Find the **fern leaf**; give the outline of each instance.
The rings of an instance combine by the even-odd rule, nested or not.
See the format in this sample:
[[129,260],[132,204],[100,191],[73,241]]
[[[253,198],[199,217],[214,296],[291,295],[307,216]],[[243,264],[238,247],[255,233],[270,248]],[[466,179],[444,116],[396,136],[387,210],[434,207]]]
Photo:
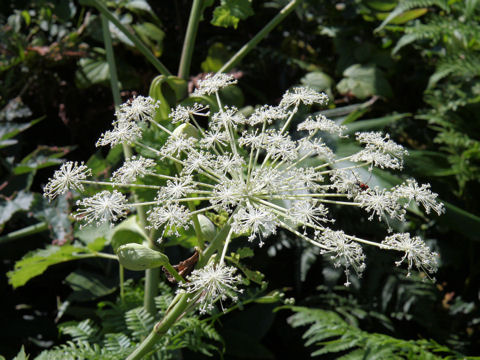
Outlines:
[[139,339],[148,335],[153,327],[154,323],[154,319],[143,307],[139,307],[128,311],[125,315],[125,319],[127,327],[132,333],[135,339]]
[[65,334],[70,335],[75,342],[79,342],[83,341],[92,340],[98,332],[98,329],[89,318],[79,323],[74,324],[70,323],[63,324],[60,328],[61,332]]

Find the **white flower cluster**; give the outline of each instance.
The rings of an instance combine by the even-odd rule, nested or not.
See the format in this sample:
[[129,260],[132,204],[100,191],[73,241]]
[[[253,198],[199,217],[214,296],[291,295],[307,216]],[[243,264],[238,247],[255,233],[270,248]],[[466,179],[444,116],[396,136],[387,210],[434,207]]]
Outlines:
[[[422,205],[427,213],[432,210],[440,214],[444,211],[443,205],[437,201],[437,194],[432,193],[428,184],[419,185],[415,180],[408,180],[403,184],[390,189],[371,188],[359,181],[360,177],[355,169],[374,167],[400,169],[407,151],[385,134],[378,132],[356,133],[356,139],[364,147],[360,151],[339,159],[321,138],[326,133],[344,138],[345,127],[320,115],[307,118],[297,126],[297,132],[290,131],[291,124],[301,104],[325,106],[328,100],[326,95],[307,88],[296,88],[286,92],[278,106],[262,106],[246,117],[234,107],[223,106],[217,91],[236,82],[234,78],[225,74],[218,74],[201,81],[195,95],[215,95],[219,110],[215,112],[200,103],[186,108],[180,104],[170,113],[172,123],[179,124],[174,130],[154,121],[156,102],[149,98],[138,97],[120,108],[113,129],[102,135],[97,145],[133,144],[155,155],[156,160],[139,157],[127,159],[124,165],[114,173],[110,183],[100,183],[114,187],[149,187],[158,190],[156,198],[144,203],[128,203],[126,197],[116,190],[112,192],[105,191],[79,202],[82,208],[77,215],[89,223],[97,223],[114,221],[124,216],[133,205],[146,207],[150,227],[160,230],[162,236],[178,235],[178,229],[194,225],[197,215],[206,212],[228,213],[231,232],[247,235],[249,241],[258,240],[261,246],[266,238],[283,228],[317,247],[334,261],[335,265],[345,267],[348,285],[351,268],[360,275],[366,266],[361,243],[403,252],[409,269],[414,266],[431,273],[436,270],[436,256],[418,237],[410,238],[410,234],[395,234],[388,237],[381,244],[350,235],[330,227],[334,220],[329,214],[329,205],[353,206],[365,210],[371,219],[387,220],[391,218],[403,221],[407,206],[413,203]],[[227,296],[235,289],[233,271],[223,265],[223,255],[219,264],[193,273],[184,287],[189,292],[202,291],[203,310],[209,310],[208,301]],[[69,189],[82,190],[89,171],[82,165],[67,163],[57,172],[45,188],[45,194],[51,199]],[[142,143],[140,122],[148,122],[170,136],[160,149]],[[155,173],[155,164],[159,161],[174,163],[179,171],[176,177]],[[136,183],[137,178],[152,175],[160,181],[155,185],[144,185]],[[203,128],[197,121],[201,117],[209,117],[208,128]],[[230,291],[223,292],[222,285]]]
[[188,282],[180,284],[179,292],[186,292],[196,295],[189,301],[198,302],[200,314],[207,313],[214,309],[214,304],[219,300],[224,301],[229,298],[234,302],[238,300],[237,293],[242,293],[242,289],[236,288],[242,281],[241,275],[235,275],[236,268],[223,265],[216,265],[212,262],[201,269],[195,270],[188,276]]

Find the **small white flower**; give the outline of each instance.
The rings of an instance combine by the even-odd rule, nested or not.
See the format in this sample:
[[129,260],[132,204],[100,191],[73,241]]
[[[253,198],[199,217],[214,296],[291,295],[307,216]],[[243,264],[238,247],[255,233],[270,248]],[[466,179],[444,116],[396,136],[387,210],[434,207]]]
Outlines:
[[304,200],[296,201],[293,206],[289,210],[289,214],[292,220],[298,225],[311,224],[316,224],[318,225],[322,222],[326,222],[330,220],[327,218],[328,210],[323,204],[319,204],[314,201],[306,199],[308,200]]
[[143,121],[151,121],[155,113],[156,108],[159,108],[160,102],[155,100],[150,97],[137,96],[132,100],[130,100],[120,106],[118,117],[124,119],[128,121],[138,122]]
[[357,243],[348,238],[343,231],[335,231],[327,228],[319,235],[315,239],[325,247],[320,250],[320,254],[328,254],[332,253],[329,258],[334,262],[335,267],[345,266],[346,281],[345,286],[350,286],[349,276],[350,272],[348,268],[352,267],[360,277],[366,266],[365,261],[365,256],[363,252],[363,248]]
[[321,131],[330,133],[335,134],[340,137],[348,137],[344,135],[343,136],[343,132],[347,130],[347,127],[342,125],[337,125],[334,121],[327,119],[324,115],[320,114],[315,117],[315,119],[309,117],[304,121],[298,125],[298,130],[300,131],[304,130],[308,131],[310,135],[314,134],[317,131]]
[[356,140],[365,145],[365,150],[358,153],[356,157],[352,158],[353,161],[363,161],[372,163],[376,166],[396,169],[401,169],[403,165],[403,157],[409,153],[400,145],[391,140],[388,134],[383,134],[380,132],[356,132]]
[[255,125],[266,123],[270,124],[274,121],[284,119],[288,116],[288,112],[284,108],[279,106],[277,107],[265,105],[256,109],[253,114],[249,116],[249,117],[246,121],[247,124],[251,126],[257,126]]
[[140,156],[138,158],[134,156],[125,161],[123,165],[112,174],[112,181],[124,184],[134,183],[138,178],[153,173],[151,169],[157,164],[151,159],[147,159]]
[[186,106],[179,105],[169,114],[169,118],[171,118],[173,123],[187,123],[191,120],[191,116],[208,116],[210,112],[204,112],[210,107],[197,103],[192,106]]
[[428,273],[436,273],[438,266],[438,255],[436,252],[432,252],[420,237],[416,236],[412,238],[409,233],[399,233],[388,237],[386,237],[382,244],[391,249],[401,251],[406,253],[401,260],[397,261],[396,264],[398,266],[405,261],[408,263],[408,272],[407,276],[410,276],[410,271],[413,266]]
[[170,235],[174,234],[179,236],[177,228],[181,228],[188,229],[192,222],[190,217],[190,213],[187,208],[181,205],[174,203],[167,203],[165,206],[153,208],[147,212],[148,216],[148,221],[153,228],[157,229],[163,226],[165,226],[164,232],[166,235]]
[[378,216],[380,222],[382,217],[388,214],[391,218],[396,218],[402,221],[404,220],[405,210],[397,201],[399,199],[394,194],[384,189],[380,190],[380,188],[376,187],[373,189],[369,189],[365,191],[360,191],[355,198],[355,201],[360,203],[360,206],[366,211],[372,213],[368,220],[372,220],[374,216]]
[[234,302],[238,300],[237,293],[242,293],[242,290],[236,287],[243,281],[241,275],[235,275],[236,268],[223,265],[216,265],[213,263],[209,263],[204,268],[193,271],[187,278],[188,282],[179,284],[180,290],[191,294],[195,294],[193,300],[199,304],[199,310],[201,314],[209,312],[214,309],[214,304],[218,301],[224,301],[229,298]]
[[177,156],[184,151],[189,150],[194,147],[194,144],[198,141],[192,137],[188,137],[187,135],[182,133],[182,134],[170,136],[164,145],[160,150],[161,155],[164,157]]
[[208,125],[213,129],[222,129],[226,130],[231,127],[236,128],[239,124],[244,124],[246,120],[244,116],[240,113],[239,113],[237,108],[232,106],[232,107],[225,106],[223,110],[214,114],[211,121]]
[[204,134],[204,136],[200,141],[201,146],[206,149],[213,149],[217,145],[222,147],[226,146],[229,140],[228,133],[225,131],[218,129],[213,129],[211,130],[207,130]]
[[193,192],[195,190],[195,186],[192,180],[192,176],[184,176],[179,178],[168,180],[166,186],[161,189],[158,194],[156,199],[158,202],[160,204],[164,202],[177,200],[182,198]]
[[205,79],[198,82],[197,89],[193,92],[193,96],[210,95],[217,92],[223,88],[237,83],[237,80],[232,75],[221,73],[214,74],[216,75],[208,74]]
[[260,248],[263,244],[263,239],[275,233],[278,225],[278,222],[275,216],[269,211],[253,207],[248,207],[246,208],[241,208],[233,217],[232,228],[235,233],[239,234],[246,233],[250,233],[249,241],[253,241],[258,236],[260,236]]
[[422,184],[420,187],[414,179],[408,179],[406,184],[399,185],[394,188],[394,194],[400,198],[405,198],[409,200],[409,202],[414,201],[423,205],[427,214],[429,214],[432,209],[439,215],[445,212],[444,205],[436,200],[439,195],[430,191],[430,184]]
[[137,124],[136,122],[123,119],[116,122],[113,129],[108,131],[101,135],[99,139],[96,144],[97,147],[102,146],[110,145],[113,147],[118,144],[125,144],[130,145],[136,141],[137,139],[141,138],[142,132],[141,128]]
[[126,196],[115,190],[111,192],[105,190],[99,193],[98,193],[93,196],[76,202],[76,206],[82,206],[83,208],[79,209],[75,216],[79,220],[84,220],[87,225],[93,223],[97,225],[104,223],[111,223],[112,227],[114,222],[126,215],[128,208]]
[[53,178],[52,177],[44,188],[44,196],[49,198],[49,200],[53,200],[56,196],[64,194],[70,190],[76,190],[81,191],[85,190],[81,181],[86,179],[89,176],[91,176],[91,170],[81,162],[80,166],[77,162],[67,162],[62,165],[60,169],[55,171]]
[[296,87],[291,90],[289,90],[284,94],[280,103],[281,107],[287,108],[291,106],[297,106],[301,103],[308,105],[319,104],[317,105],[323,106],[328,103],[328,96],[324,93],[320,93],[313,89],[306,87]]

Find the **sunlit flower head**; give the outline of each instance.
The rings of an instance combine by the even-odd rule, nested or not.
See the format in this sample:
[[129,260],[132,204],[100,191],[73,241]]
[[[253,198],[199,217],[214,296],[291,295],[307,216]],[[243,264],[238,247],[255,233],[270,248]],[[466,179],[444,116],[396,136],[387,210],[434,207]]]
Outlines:
[[[77,215],[90,223],[114,222],[123,217],[129,208],[142,207],[147,215],[147,227],[154,230],[159,242],[165,237],[179,236],[193,226],[198,234],[198,214],[223,217],[230,230],[224,246],[219,264],[194,273],[187,288],[190,293],[196,291],[220,276],[233,277],[233,271],[223,265],[230,238],[245,236],[248,241],[262,245],[282,228],[317,248],[337,265],[344,267],[348,285],[353,272],[360,276],[365,267],[364,245],[404,252],[408,268],[416,266],[426,271],[434,271],[435,256],[421,240],[408,234],[395,234],[380,243],[348,234],[337,228],[332,207],[349,207],[359,209],[371,220],[376,219],[386,224],[385,229],[391,231],[391,223],[404,221],[409,205],[420,204],[427,212],[443,213],[443,206],[427,184],[419,185],[413,178],[391,189],[362,183],[362,174],[375,168],[399,170],[407,151],[387,134],[379,132],[357,132],[354,139],[362,146],[359,151],[353,146],[351,153],[337,157],[331,145],[337,138],[345,137],[346,127],[321,115],[307,116],[298,113],[301,104],[323,106],[328,103],[327,95],[308,88],[295,88],[286,92],[278,106],[260,106],[248,116],[235,107],[222,104],[218,90],[237,82],[230,74],[207,75],[193,95],[215,95],[218,110],[214,111],[199,103],[187,106],[179,105],[170,113],[171,122],[157,123],[152,115],[158,103],[146,97],[123,106],[112,129],[101,136],[98,145],[132,144],[143,156],[131,157],[113,175],[111,182],[101,182],[100,186],[148,188],[151,198],[133,202],[117,191],[103,191],[96,195],[78,202],[81,208]],[[50,197],[71,187],[80,189],[89,170],[83,168],[73,171],[73,164],[68,171],[76,173],[78,177],[56,174],[44,191]],[[152,143],[151,138],[141,139],[146,128],[164,133],[160,143]],[[208,290],[205,299],[221,297],[220,290]],[[153,183],[142,184],[144,174],[159,180]],[[159,173],[160,164],[169,171]],[[149,126],[140,126],[139,122],[149,122]],[[205,300],[203,310],[209,309]]]
[[44,196],[48,197],[52,201],[56,196],[64,194],[70,190],[84,191],[84,186],[81,181],[84,180],[89,176],[91,176],[91,170],[86,167],[83,163],[78,164],[77,162],[67,162],[62,165],[60,169],[55,171],[53,178],[52,177],[44,188]]
[[217,265],[213,263],[209,263],[202,269],[195,270],[187,278],[188,282],[180,284],[181,291],[196,295],[191,299],[197,303],[200,313],[207,313],[214,309],[214,306],[217,301],[223,302],[230,298],[233,302],[238,300],[237,294],[243,291],[237,287],[242,281],[241,275],[235,275],[236,269],[225,265]]

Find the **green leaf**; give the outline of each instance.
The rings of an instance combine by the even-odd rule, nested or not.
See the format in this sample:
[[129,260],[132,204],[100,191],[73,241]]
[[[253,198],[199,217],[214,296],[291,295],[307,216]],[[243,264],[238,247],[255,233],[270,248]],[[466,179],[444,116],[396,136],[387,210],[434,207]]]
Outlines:
[[4,197],[0,199],[0,225],[8,221],[16,212],[29,210],[32,204],[34,199],[33,194],[22,190],[17,194],[14,199]]
[[[12,359],[15,360],[27,360],[29,359],[29,355],[26,354],[24,348],[23,344],[18,354]],[[4,359],[3,356],[2,358]]]
[[27,173],[51,166],[60,164],[64,161],[58,158],[65,155],[73,148],[69,147],[55,147],[39,146],[38,148],[21,160],[21,162],[14,167],[13,172],[15,175],[19,175]]
[[105,277],[95,273],[82,270],[78,270],[69,274],[65,279],[66,283],[75,291],[67,297],[69,301],[91,301],[113,293],[116,289],[116,279]]
[[[105,57],[98,57],[96,58],[81,58],[78,62],[78,68],[75,74],[75,83],[79,89],[83,89],[87,88],[95,84],[108,83],[110,78],[109,66],[107,61]],[[103,48],[101,51],[102,55],[104,53]]]
[[213,16],[211,23],[212,25],[222,27],[233,27],[236,29],[240,20],[243,20],[250,16],[254,14],[253,10],[249,1],[247,0],[221,0],[221,6],[216,7],[214,11]]
[[226,46],[222,43],[216,42],[209,47],[206,59],[201,63],[201,67],[203,72],[218,72],[225,63],[229,60],[231,56],[231,52],[227,50]]
[[[407,112],[402,114],[395,114],[373,119],[368,119],[354,122],[347,125],[347,131],[345,131],[345,134],[353,134],[358,131],[376,130],[380,130],[398,121],[406,118],[410,116]],[[342,123],[346,125],[346,122]]]
[[382,71],[374,65],[366,65],[354,64],[346,69],[343,74],[344,78],[337,85],[337,90],[343,94],[351,94],[360,99],[364,99],[370,96],[377,95],[385,97],[392,97],[392,90]]
[[158,121],[162,121],[167,120],[170,112],[170,109],[187,96],[188,93],[187,82],[179,77],[159,75],[160,76],[155,77],[150,86],[149,96],[156,100],[160,101],[160,105],[156,111],[155,120]]
[[141,244],[145,241],[149,242],[148,241],[148,236],[138,222],[136,216],[131,216],[116,226],[113,230],[111,241],[112,246],[115,252],[117,252],[118,248],[123,245],[130,243],[134,243]]
[[0,148],[16,144],[19,141],[15,140],[8,140],[17,135],[21,132],[25,131],[45,118],[45,116],[34,120],[27,123],[16,124],[16,123],[3,122],[0,126]]
[[9,283],[15,288],[22,286],[31,279],[41,274],[51,266],[60,263],[78,259],[80,254],[85,254],[90,252],[87,248],[83,248],[70,245],[65,245],[63,246],[49,246],[44,249],[32,251],[27,254],[20,260],[15,263],[14,270],[8,272]]

